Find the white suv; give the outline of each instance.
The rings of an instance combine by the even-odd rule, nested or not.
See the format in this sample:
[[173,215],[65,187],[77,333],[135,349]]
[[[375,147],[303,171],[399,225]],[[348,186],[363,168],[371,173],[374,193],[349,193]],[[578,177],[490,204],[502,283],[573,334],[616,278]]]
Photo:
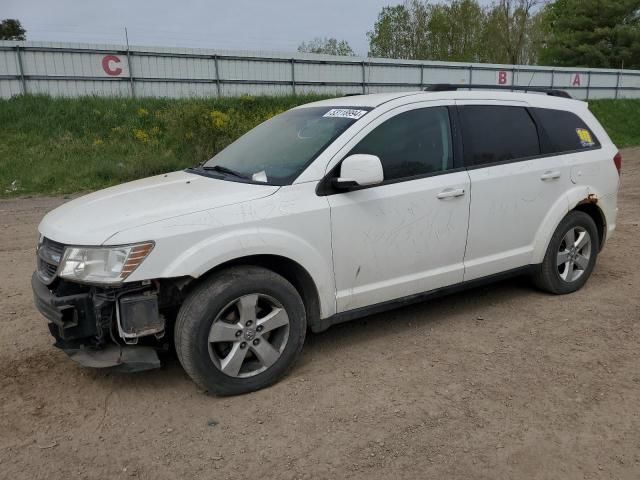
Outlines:
[[174,343],[179,360],[193,380],[210,393],[235,394],[263,388],[283,376],[300,352],[308,329],[319,332],[334,324],[508,275],[530,272],[538,287],[555,294],[570,293],[582,287],[593,270],[599,250],[615,227],[621,158],[608,136],[583,102],[565,98],[562,92],[515,93],[500,91],[464,91],[442,86],[431,91],[353,96],[317,102],[292,109],[258,126],[201,166],[131,182],[75,199],[48,214],[39,226],[38,267],[32,279],[36,305],[46,318],[57,345],[82,365],[137,370],[159,366],[158,352]]

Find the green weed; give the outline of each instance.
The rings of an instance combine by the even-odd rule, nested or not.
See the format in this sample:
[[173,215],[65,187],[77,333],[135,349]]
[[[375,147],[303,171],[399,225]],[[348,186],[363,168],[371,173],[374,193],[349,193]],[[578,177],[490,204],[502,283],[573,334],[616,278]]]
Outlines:
[[[94,190],[143,177],[184,168],[208,159],[238,137],[261,122],[292,107],[327,97],[311,96],[281,97],[244,97],[216,99],[124,99],[89,97],[73,99],[56,99],[45,96],[23,96],[0,101],[0,197],[34,194],[64,194]],[[640,144],[640,100],[600,100],[590,102],[590,107],[620,148]]]

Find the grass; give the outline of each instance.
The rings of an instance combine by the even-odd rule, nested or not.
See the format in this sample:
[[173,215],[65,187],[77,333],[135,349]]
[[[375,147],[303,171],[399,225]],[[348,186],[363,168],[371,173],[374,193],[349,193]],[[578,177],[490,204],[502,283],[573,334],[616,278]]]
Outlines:
[[298,105],[323,98],[316,96],[280,97],[241,97],[237,98],[176,100],[166,99],[114,99],[91,97],[72,99],[55,99],[44,96],[25,96],[0,101],[0,197],[33,194],[63,194],[93,190],[135,179],[191,166],[209,158],[251,128],[276,114]]
[[[236,98],[175,100],[167,99],[114,99],[91,97],[72,99],[55,99],[44,96],[25,96],[0,101],[0,197],[36,194],[65,194],[93,190],[158,173],[181,169],[207,159],[252,127],[278,113],[294,106],[322,98],[317,96],[279,97],[240,97]],[[600,100],[590,102],[591,108],[619,147],[640,145],[640,100]]]
[[589,102],[590,109],[602,124],[607,131],[613,142],[620,148],[622,148],[640,145],[640,100],[597,100]]

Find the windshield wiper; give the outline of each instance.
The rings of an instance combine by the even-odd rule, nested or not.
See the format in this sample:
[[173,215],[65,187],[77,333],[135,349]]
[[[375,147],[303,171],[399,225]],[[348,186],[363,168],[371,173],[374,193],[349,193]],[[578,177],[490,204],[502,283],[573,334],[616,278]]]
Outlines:
[[219,165],[212,166],[202,166],[201,168],[204,170],[216,171],[218,172],[235,176],[239,178],[251,180],[251,177],[226,167]]

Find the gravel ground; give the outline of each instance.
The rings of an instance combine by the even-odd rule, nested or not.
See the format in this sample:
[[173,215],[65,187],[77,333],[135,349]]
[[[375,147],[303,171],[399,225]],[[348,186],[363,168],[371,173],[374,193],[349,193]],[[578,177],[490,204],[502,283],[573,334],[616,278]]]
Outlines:
[[65,201],[59,197],[0,200],[0,479],[117,478],[133,477],[155,479],[192,478],[350,478],[571,479],[638,479],[640,475],[640,149],[625,150],[618,230],[600,257],[593,276],[583,290],[568,296],[552,296],[533,290],[526,279],[505,282],[334,327],[325,333],[309,336],[301,359],[290,375],[272,388],[236,398],[207,397],[189,380],[173,356],[161,370],[119,376],[80,368],[53,347],[44,320],[31,305],[30,276],[34,264],[35,228],[44,213]]

